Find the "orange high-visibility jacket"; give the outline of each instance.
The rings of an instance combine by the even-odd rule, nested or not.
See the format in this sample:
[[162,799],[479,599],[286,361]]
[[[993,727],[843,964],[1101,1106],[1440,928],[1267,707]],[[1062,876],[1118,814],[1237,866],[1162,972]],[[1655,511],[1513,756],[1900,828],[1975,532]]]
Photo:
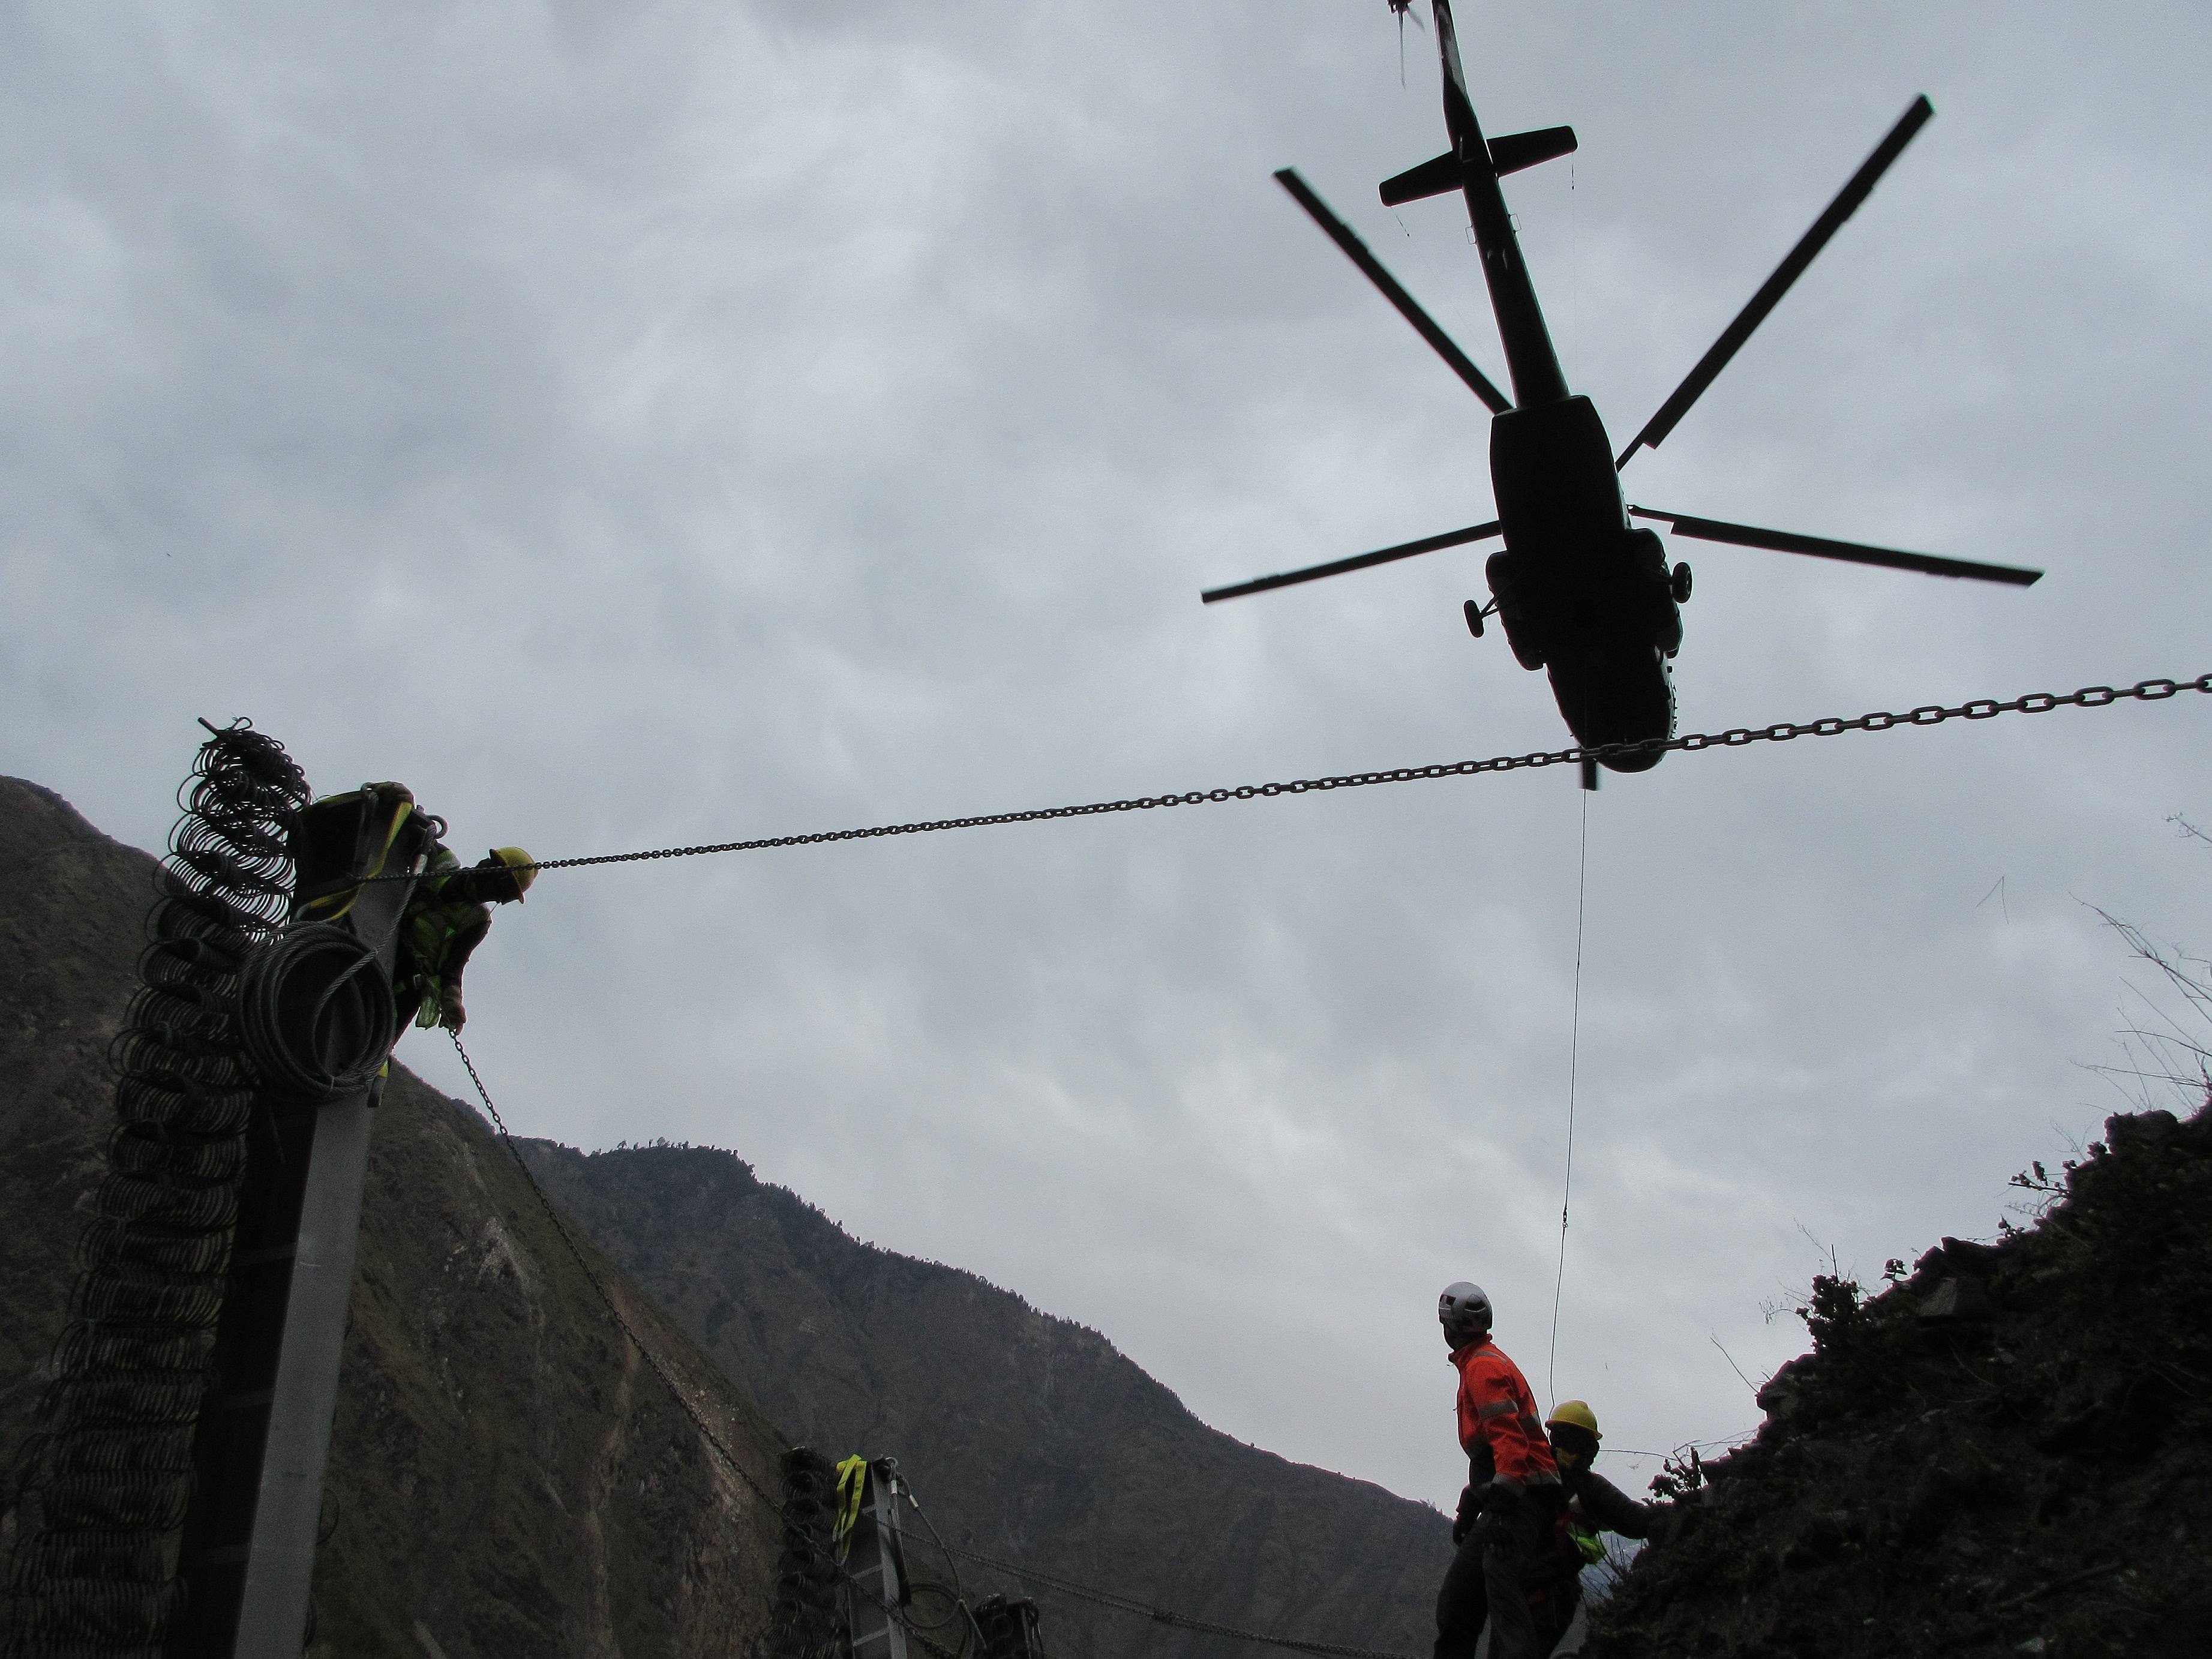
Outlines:
[[1470,1459],[1471,1479],[1477,1482],[1491,1477],[1513,1488],[1558,1484],[1559,1479],[1541,1419],[1527,1382],[1513,1362],[1493,1345],[1486,1333],[1453,1351],[1450,1358],[1460,1376],[1456,1408],[1460,1443]]

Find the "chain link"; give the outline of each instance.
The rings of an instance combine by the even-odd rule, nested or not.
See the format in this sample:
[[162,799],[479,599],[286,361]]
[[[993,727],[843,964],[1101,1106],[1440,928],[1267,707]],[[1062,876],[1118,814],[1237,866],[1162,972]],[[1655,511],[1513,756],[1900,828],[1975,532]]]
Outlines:
[[1787,742],[1804,736],[1832,737],[1854,731],[1882,732],[1903,726],[1931,726],[1955,719],[1980,720],[2010,713],[2042,714],[2061,707],[2103,708],[2122,701],[2162,702],[2186,690],[2212,694],[2212,672],[2191,679],[2152,678],[2126,688],[2092,685],[2069,694],[2033,693],[2007,700],[1975,699],[1956,706],[1923,705],[1902,714],[1879,711],[1851,719],[1834,717],[1642,741],[1559,750],[1047,808],[539,861],[514,869],[556,870],[708,855],[1218,803],[1606,761],[1667,751],[1698,752],[1714,747],[1739,748],[1762,742]]

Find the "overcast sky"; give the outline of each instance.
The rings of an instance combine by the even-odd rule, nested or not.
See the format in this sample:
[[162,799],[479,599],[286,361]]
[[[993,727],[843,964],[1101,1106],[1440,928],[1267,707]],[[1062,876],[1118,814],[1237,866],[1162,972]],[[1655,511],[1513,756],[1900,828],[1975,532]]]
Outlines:
[[[397,776],[452,822],[459,851],[517,841],[545,858],[1033,806],[1556,747],[1566,741],[1543,680],[1462,626],[1481,547],[1203,610],[1199,588],[1487,519],[1486,414],[1268,179],[1295,163],[1495,377],[1504,369],[1462,212],[1449,198],[1382,210],[1375,183],[1443,148],[1431,38],[1367,0],[1119,3],[0,6],[0,683],[6,768],[58,789],[110,833],[158,846],[204,716],[252,715],[329,792]],[[1444,1504],[1459,1485],[1436,1291],[1476,1278],[1541,1399],[1589,1398],[1617,1448],[1663,1449],[1753,1426],[1753,1382],[1803,1346],[1784,1304],[1832,1251],[1862,1274],[2007,1214],[2008,1175],[2095,1131],[2135,969],[2091,904],[2202,951],[2212,945],[2212,860],[2167,821],[2212,822],[2212,698],[1684,757],[1583,798],[1566,769],[546,876],[470,969],[471,1046],[515,1129],[594,1146],[660,1136],[729,1146],[870,1241],[972,1269],[1108,1336],[1226,1432]],[[1634,462],[1631,498],[1688,512],[2049,568],[2026,592],[1679,542],[1698,573],[1677,678],[1685,731],[2212,669],[2199,476],[2212,402],[2211,15],[2200,6],[1466,4],[1462,7],[1468,75],[1489,131],[1571,123],[1582,149],[1507,183],[1567,374],[1626,441],[1919,91],[1939,116],[1663,450]],[[1568,1112],[1580,835],[1589,811],[1572,1214],[1553,1382],[1549,1352]],[[465,1093],[443,1042],[412,1035],[401,1057]]]

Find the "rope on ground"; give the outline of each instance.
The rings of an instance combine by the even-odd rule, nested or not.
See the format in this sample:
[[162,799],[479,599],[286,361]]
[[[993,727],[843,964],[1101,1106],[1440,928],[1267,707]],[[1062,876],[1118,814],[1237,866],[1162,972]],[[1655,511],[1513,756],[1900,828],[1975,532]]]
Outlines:
[[1579,1009],[1586,905],[1589,811],[1591,791],[1585,790],[1582,796],[1581,848],[1578,867],[1577,915],[1573,978],[1569,1099],[1559,1251],[1547,1374],[1547,1391],[1553,1409],[1559,1405],[1556,1386],[1556,1355],[1560,1322],[1571,1186],[1578,1068]]
[[[1977,699],[1956,706],[1923,705],[1903,714],[1876,711],[1852,720],[1828,718],[1655,739],[1245,786],[1056,807],[547,860],[509,866],[516,870],[554,870],[697,856],[1183,806],[1607,761],[1677,750],[1690,752],[1858,731],[1880,732],[1906,726],[1929,726],[1955,719],[1982,720],[2008,713],[2042,714],[2061,707],[2101,708],[2123,701],[2162,702],[2185,690],[2212,694],[2212,672],[2190,679],[2152,678],[2126,689],[2092,685],[2069,694],[2033,693],[2004,701]],[[411,878],[386,875],[368,878],[376,882]]]
[[1342,1659],[1412,1659],[1412,1656],[1385,1650],[1317,1642],[1245,1630],[1156,1607],[1134,1598],[1099,1589],[957,1546],[942,1543],[941,1547],[968,1560],[1109,1608],[1194,1632]]

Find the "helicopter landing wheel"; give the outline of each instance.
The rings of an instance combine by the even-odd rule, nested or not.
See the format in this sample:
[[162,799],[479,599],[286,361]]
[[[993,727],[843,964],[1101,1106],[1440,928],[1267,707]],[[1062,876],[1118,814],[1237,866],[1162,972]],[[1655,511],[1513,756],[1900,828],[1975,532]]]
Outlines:
[[1678,562],[1673,568],[1670,581],[1671,596],[1677,605],[1686,603],[1691,596],[1692,586],[1692,569],[1686,562]]
[[1485,634],[1485,618],[1488,610],[1471,598],[1463,603],[1463,614],[1469,633],[1478,640]]

